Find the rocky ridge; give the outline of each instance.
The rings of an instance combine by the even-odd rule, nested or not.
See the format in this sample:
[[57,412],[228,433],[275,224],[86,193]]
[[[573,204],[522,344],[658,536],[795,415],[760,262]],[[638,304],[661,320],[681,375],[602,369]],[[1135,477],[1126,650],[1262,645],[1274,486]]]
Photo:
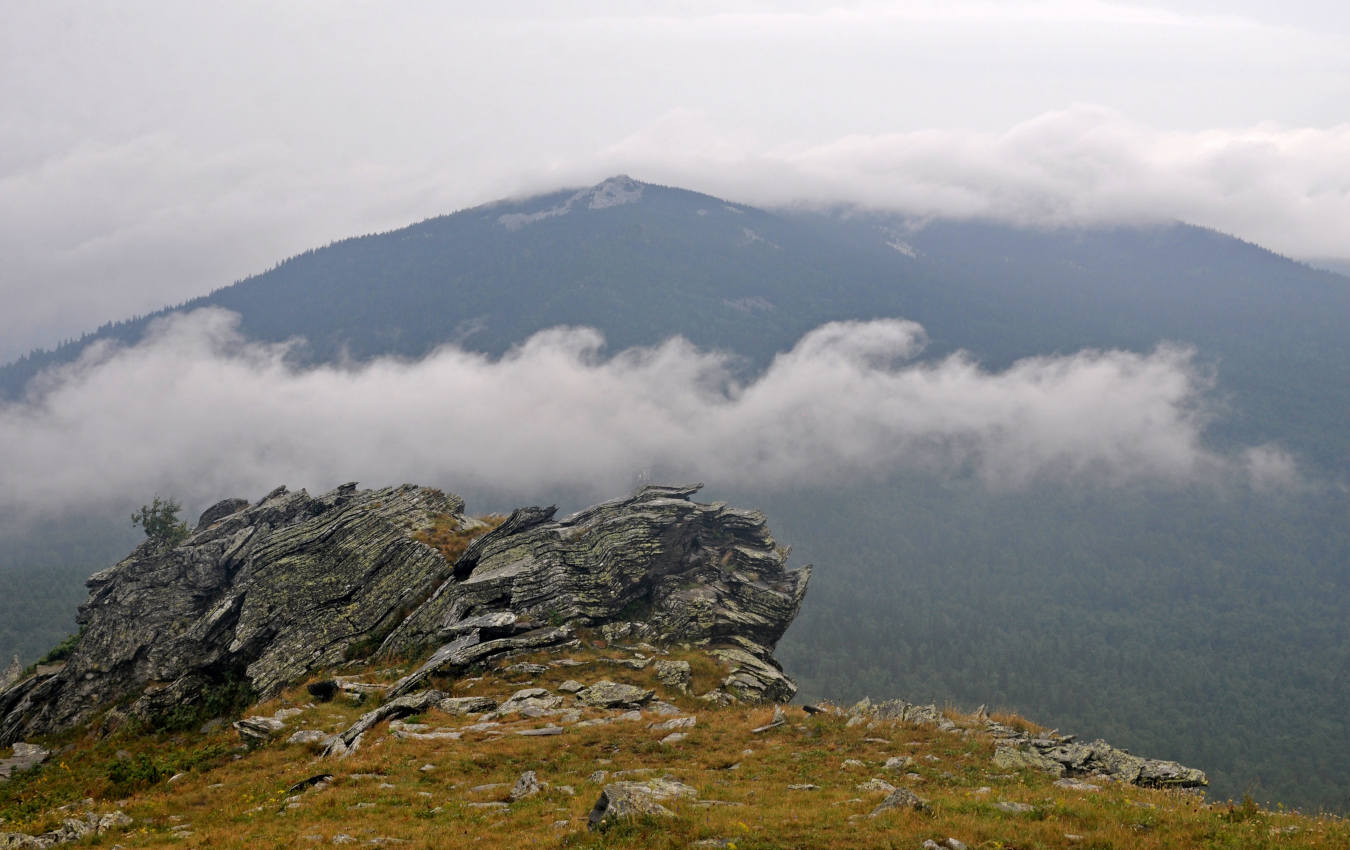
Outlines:
[[[172,813],[147,800],[101,815],[92,801],[33,820],[25,832],[0,832],[0,846],[48,847],[113,831],[126,841],[131,818],[153,837],[213,841],[257,827],[268,840],[327,841],[334,798],[353,811],[349,831],[394,795],[429,822],[491,816],[522,824],[552,816],[551,830],[604,831],[622,821],[701,835],[688,846],[732,846],[763,804],[770,823],[806,811],[819,829],[842,817],[878,847],[895,826],[929,835],[937,822],[968,830],[975,810],[1018,831],[1049,818],[1078,830],[1073,800],[1111,793],[1108,786],[1183,795],[1207,785],[1202,771],[1023,725],[896,700],[783,707],[796,690],[771,654],[802,602],[810,570],[791,571],[759,514],[691,500],[698,487],[652,487],[556,521],[553,508],[521,508],[493,529],[465,515],[461,499],[413,484],[367,492],[347,485],[317,498],[279,488],[255,503],[228,499],[205,512],[188,538],[172,549],[145,543],[120,564],[90,579],[91,599],[81,610],[82,631],[66,664],[45,667],[0,692],[0,729],[13,745],[0,770],[26,784],[54,768],[47,749],[17,740],[96,719],[103,733],[136,716],[155,727],[173,701],[204,703],[213,689],[235,681],[263,698],[263,711],[233,723],[233,755],[216,720],[197,733],[222,755],[154,781],[214,794],[233,763],[277,764],[286,781],[263,801],[213,817],[199,804]],[[437,530],[482,534],[452,560],[426,541]],[[371,845],[419,841],[382,832],[360,840]],[[76,745],[108,750],[129,738],[117,735]],[[922,847],[964,848],[963,838],[925,839]],[[823,798],[839,815],[795,802]],[[358,842],[346,831],[331,834],[331,844]],[[441,846],[445,833],[434,833],[417,846]],[[735,815],[689,817],[695,811],[734,811]],[[359,790],[376,779],[377,798]]]
[[79,611],[81,634],[64,666],[43,670],[0,691],[0,745],[69,728],[101,714],[106,729],[134,717],[153,721],[242,685],[264,699],[315,670],[338,666],[362,648],[413,656],[434,648],[429,660],[390,690],[391,698],[411,694],[437,676],[451,675],[513,652],[569,644],[579,627],[601,628],[614,639],[695,644],[723,660],[728,674],[710,698],[721,701],[788,700],[796,690],[770,653],[802,604],[810,569],[786,570],[787,551],[771,538],[761,514],[690,500],[699,487],[651,487],[555,522],[553,508],[521,508],[452,562],[415,536],[436,526],[471,527],[460,498],[414,484],[366,491],[349,484],[317,497],[279,487],[257,502],[227,499],[205,511],[189,536],[171,549],[147,540],[123,561],[89,579],[90,599]]

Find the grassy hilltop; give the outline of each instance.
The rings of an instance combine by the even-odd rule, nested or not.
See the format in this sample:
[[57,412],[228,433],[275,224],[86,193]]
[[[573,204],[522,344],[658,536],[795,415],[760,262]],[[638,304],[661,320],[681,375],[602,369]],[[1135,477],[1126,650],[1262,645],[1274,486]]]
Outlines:
[[[185,730],[122,730],[104,738],[84,729],[44,743],[55,751],[47,763],[0,784],[0,829],[34,834],[56,827],[74,812],[126,812],[132,823],[66,846],[261,848],[344,844],[417,848],[546,847],[920,848],[927,846],[985,848],[1342,848],[1350,845],[1350,824],[1341,819],[1262,809],[1250,803],[1210,802],[1187,792],[1150,789],[1088,777],[1060,783],[1033,769],[1007,770],[993,765],[996,743],[986,717],[946,710],[942,724],[878,719],[867,711],[711,704],[692,696],[714,687],[722,674],[709,656],[689,648],[624,647],[583,631],[579,644],[567,650],[516,656],[493,668],[433,683],[453,697],[487,696],[500,703],[528,687],[547,689],[548,696],[524,696],[489,713],[451,714],[437,708],[374,727],[347,757],[318,755],[323,737],[343,730],[380,702],[378,687],[359,705],[347,690],[321,702],[302,683],[244,713],[282,717],[285,726],[269,739],[249,747],[231,725],[215,721]],[[671,778],[693,792],[659,802],[669,813],[620,818],[592,829],[587,820],[607,783]],[[587,707],[568,692],[603,679],[655,691],[641,709]],[[352,663],[337,671],[343,683],[388,684],[415,666],[408,660]],[[689,662],[689,684],[664,684],[654,672],[656,660]],[[1039,731],[1020,718],[994,715],[1001,725]],[[318,730],[311,743],[287,743],[298,730]],[[911,790],[923,803],[909,806],[890,787]],[[519,734],[547,727],[556,734]],[[540,785],[520,780],[531,770]]]

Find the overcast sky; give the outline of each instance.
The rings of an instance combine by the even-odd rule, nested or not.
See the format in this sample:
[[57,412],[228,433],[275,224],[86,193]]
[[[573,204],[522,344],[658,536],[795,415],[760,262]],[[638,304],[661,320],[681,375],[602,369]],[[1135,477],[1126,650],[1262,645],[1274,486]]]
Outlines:
[[506,195],[593,182],[617,172],[763,204],[844,200],[938,214],[979,215],[1050,224],[1174,217],[1209,225],[1296,256],[1350,256],[1350,15],[1344,2],[812,2],[336,2],[332,0],[207,3],[0,0],[0,358],[210,290],[331,239],[390,228]]

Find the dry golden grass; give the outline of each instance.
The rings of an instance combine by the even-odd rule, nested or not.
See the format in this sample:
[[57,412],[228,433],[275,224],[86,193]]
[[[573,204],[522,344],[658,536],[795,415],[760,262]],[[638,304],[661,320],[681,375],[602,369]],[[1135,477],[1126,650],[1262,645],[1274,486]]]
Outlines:
[[[54,806],[92,795],[100,812],[120,807],[136,820],[132,830],[100,839],[126,847],[272,848],[327,845],[345,834],[362,846],[381,841],[405,848],[549,847],[554,848],[686,848],[702,840],[720,840],[738,848],[919,848],[926,839],[958,838],[972,848],[1350,848],[1350,831],[1345,820],[1210,804],[1185,794],[1107,785],[1099,792],[1067,791],[1039,773],[1002,774],[990,765],[994,744],[970,718],[952,715],[971,730],[943,733],[930,727],[888,722],[848,726],[844,717],[787,709],[788,723],[760,735],[750,732],[773,718],[772,707],[717,708],[654,683],[649,671],[632,670],[606,661],[632,654],[587,637],[582,648],[567,654],[583,666],[553,668],[531,680],[492,672],[438,685],[458,695],[483,694],[503,698],[527,684],[553,688],[570,677],[587,683],[604,678],[647,686],[699,719],[684,740],[669,746],[658,743],[665,732],[647,727],[666,718],[646,711],[642,719],[567,730],[556,737],[518,737],[516,729],[547,725],[551,719],[505,719],[501,734],[466,732],[460,740],[402,740],[381,725],[349,759],[321,759],[302,746],[278,742],[246,752],[228,729],[207,734],[119,736],[61,742],[70,748],[38,771],[0,788],[0,828],[33,831],[55,824]],[[673,777],[698,789],[699,801],[674,801],[675,818],[641,820],[593,833],[586,818],[602,787],[588,778],[596,770]],[[256,708],[263,715],[292,704],[306,707],[288,726],[337,731],[356,719],[364,709],[342,700],[311,706],[302,686]],[[187,769],[181,778],[130,789],[109,781],[119,748],[133,761],[143,756]],[[867,817],[885,795],[856,789],[873,776],[910,788],[930,802],[933,812],[894,811]],[[472,805],[504,801],[512,783],[525,770],[534,770],[549,789],[504,808]],[[674,650],[670,657],[691,661],[701,691],[716,675],[702,653]],[[436,727],[461,728],[475,721],[430,710],[418,720]],[[916,778],[886,773],[880,765],[895,755],[911,755]],[[287,788],[318,773],[333,773],[332,787],[289,794]],[[998,801],[1026,802],[1036,808],[1029,814],[1009,814],[994,807]],[[789,790],[789,785],[810,783],[816,790]],[[554,659],[544,653],[511,661]],[[588,708],[583,717],[608,716]]]
[[445,558],[447,564],[453,564],[475,540],[499,526],[508,518],[503,514],[489,514],[476,519],[482,524],[462,528],[458,519],[450,515],[440,515],[435,517],[431,526],[414,532],[412,537],[439,550]]

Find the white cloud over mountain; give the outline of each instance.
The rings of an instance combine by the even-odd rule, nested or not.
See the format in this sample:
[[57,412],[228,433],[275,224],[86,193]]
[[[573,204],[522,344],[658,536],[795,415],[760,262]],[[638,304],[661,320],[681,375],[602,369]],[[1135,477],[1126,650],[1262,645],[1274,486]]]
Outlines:
[[534,491],[565,486],[603,496],[629,485],[639,473],[757,487],[789,487],[800,481],[835,482],[919,469],[1010,488],[1045,480],[1104,485],[1215,482],[1254,474],[1262,486],[1288,481],[1293,474],[1288,457],[1269,446],[1229,459],[1203,447],[1209,381],[1186,350],[1164,347],[1147,354],[1103,350],[1027,359],[994,373],[960,354],[934,361],[916,359],[925,342],[922,327],[904,320],[830,323],[811,332],[748,384],[737,381],[726,355],[701,351],[681,340],[604,357],[598,332],[563,327],[537,334],[499,360],[447,347],[416,363],[384,359],[360,366],[298,369],[286,363],[286,346],[259,345],[240,338],[235,315],[211,308],[159,321],[143,343],[132,347],[96,346],[78,362],[46,374],[25,400],[0,407],[0,512],[11,517],[112,506],[159,491],[196,505],[229,494],[255,496],[278,483],[324,488],[354,477],[373,485],[409,479],[467,490]]

